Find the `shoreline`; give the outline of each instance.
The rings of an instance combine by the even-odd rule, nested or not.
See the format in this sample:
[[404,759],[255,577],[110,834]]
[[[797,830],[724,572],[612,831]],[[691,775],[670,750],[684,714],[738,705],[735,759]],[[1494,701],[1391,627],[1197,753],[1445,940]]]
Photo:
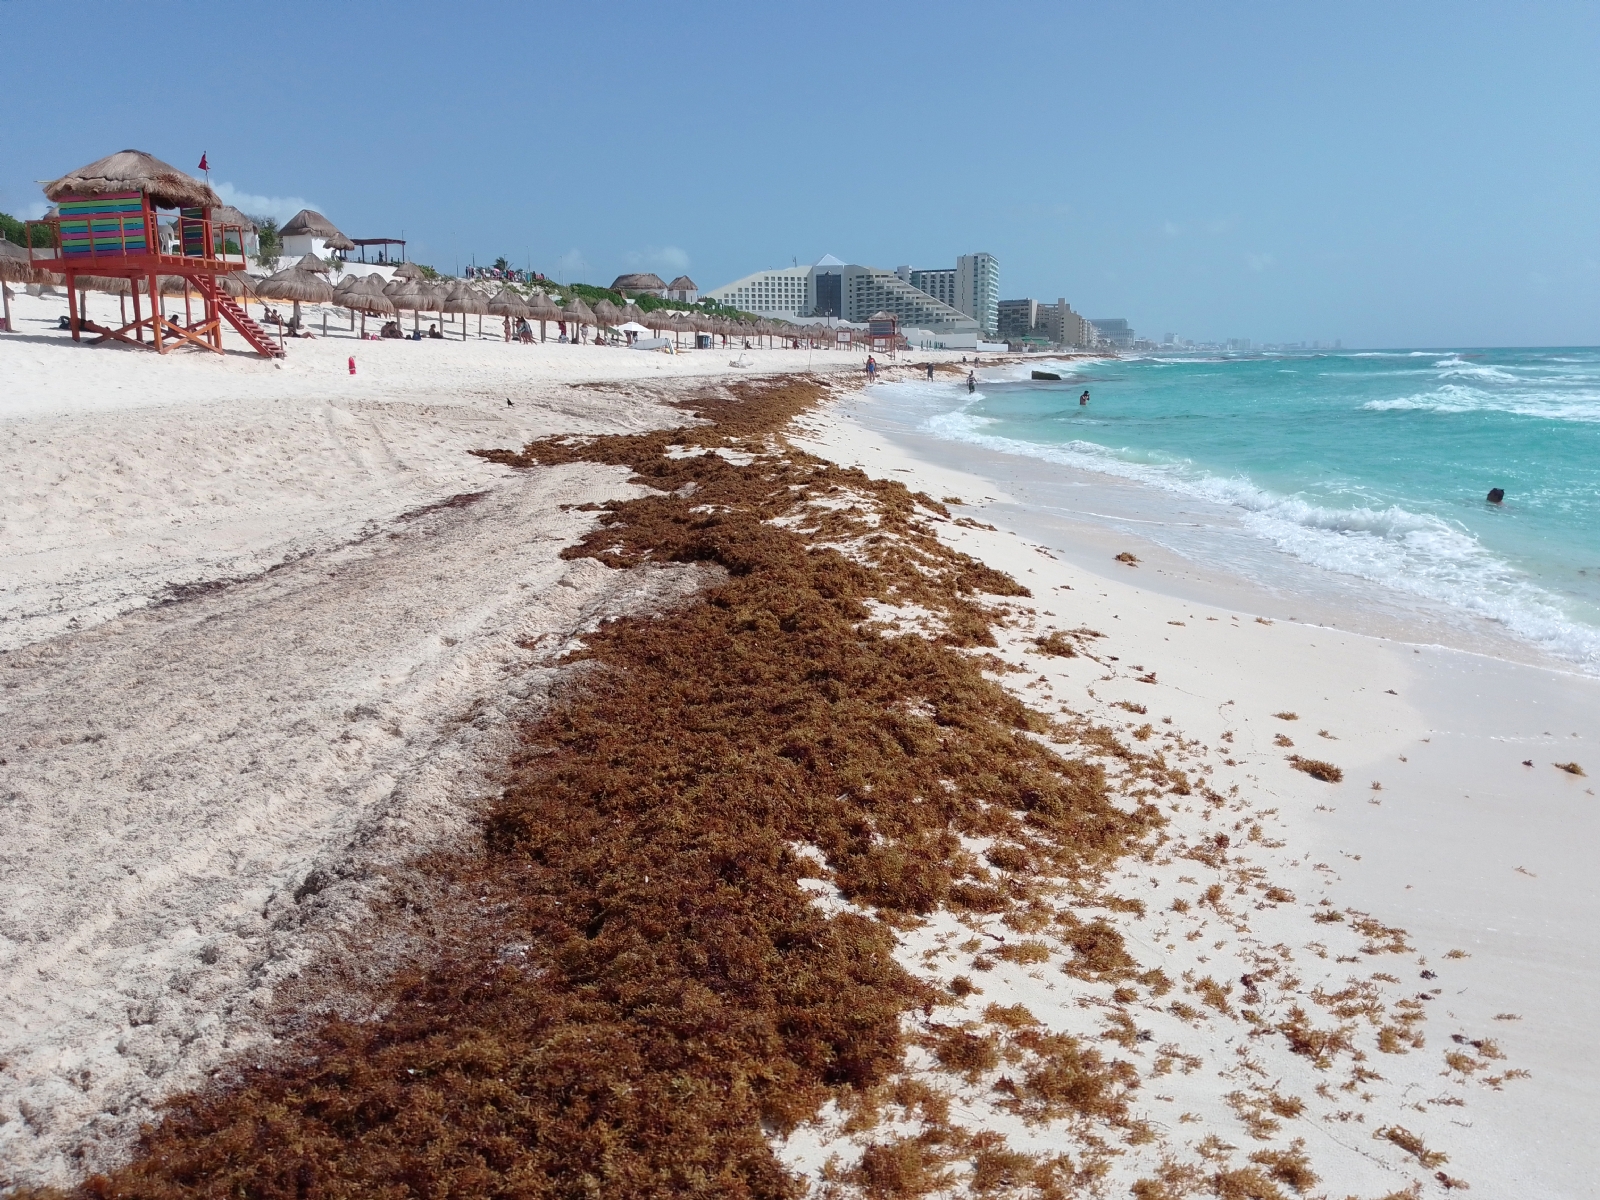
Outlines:
[[1105,550],[1137,549],[1161,588],[1177,598],[1237,608],[1278,619],[1351,630],[1392,640],[1451,648],[1560,671],[1598,677],[1578,663],[1512,631],[1496,619],[1361,577],[1310,564],[1240,526],[1234,508],[1123,476],[964,440],[943,438],[920,427],[919,384],[879,394],[890,399],[885,411],[861,398],[841,406],[869,437],[892,442],[899,450],[925,464],[981,476],[988,509],[1029,539],[1049,545],[1092,571]]

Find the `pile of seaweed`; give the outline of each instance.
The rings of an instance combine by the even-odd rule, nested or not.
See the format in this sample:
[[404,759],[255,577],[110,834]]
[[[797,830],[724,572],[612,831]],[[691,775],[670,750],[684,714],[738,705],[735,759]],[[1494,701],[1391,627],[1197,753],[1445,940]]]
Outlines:
[[[902,971],[892,956],[894,928],[940,906],[993,913],[1029,903],[1032,871],[1068,878],[1101,872],[1160,822],[1153,807],[1112,804],[1098,754],[1118,749],[1090,731],[1081,747],[983,674],[998,598],[1027,596],[1017,582],[939,543],[926,521],[948,513],[936,500],[802,454],[782,441],[781,429],[826,390],[810,382],[753,383],[694,400],[688,427],[638,435],[544,441],[483,457],[526,469],[579,460],[628,465],[649,495],[604,506],[592,533],[567,552],[626,570],[662,563],[715,563],[717,581],[682,609],[610,621],[584,640],[558,703],[526,730],[473,852],[436,855],[418,867],[438,879],[425,920],[436,939],[425,959],[373,988],[364,1013],[311,1020],[279,1056],[175,1101],[126,1167],[84,1183],[83,1193],[108,1197],[570,1197],[799,1196],[802,1185],[772,1155],[768,1138],[814,1115],[828,1098],[882,1087],[903,1061],[906,1015],[950,999]],[[799,883],[817,872],[817,853],[849,904],[829,916]],[[933,635],[899,634],[874,618],[884,605],[927,613]],[[961,850],[962,837],[987,839],[1014,869],[994,875]],[[1104,929],[1096,952],[1123,959],[1114,930]],[[1086,1049],[1074,1069],[1116,1073]]]

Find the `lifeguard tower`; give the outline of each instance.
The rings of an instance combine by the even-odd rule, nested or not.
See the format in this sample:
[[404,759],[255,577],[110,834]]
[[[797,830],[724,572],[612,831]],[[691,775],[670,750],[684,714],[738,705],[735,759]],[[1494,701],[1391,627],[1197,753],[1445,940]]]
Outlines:
[[[222,321],[227,321],[259,355],[281,358],[283,352],[228,294],[219,279],[245,269],[245,228],[212,217],[224,205],[210,186],[141,151],[123,150],[44,185],[45,195],[58,206],[54,216],[28,223],[30,266],[64,277],[68,293],[72,338],[79,341],[85,332],[95,336],[95,345],[113,340],[166,352],[170,348],[189,345],[222,353]],[[83,321],[72,299],[79,278],[128,280],[134,320],[114,329]],[[186,320],[173,322],[162,315],[162,279],[184,280]],[[157,211],[176,209],[176,236],[163,253]],[[187,297],[190,287],[201,296],[204,312],[194,320]],[[140,313],[141,294],[149,300],[149,315]],[[35,237],[34,230],[43,227],[45,237]]]
[[868,331],[870,347],[874,353],[887,352],[893,357],[897,355],[901,340],[899,332],[897,315],[886,311],[880,311],[871,315],[868,320]]

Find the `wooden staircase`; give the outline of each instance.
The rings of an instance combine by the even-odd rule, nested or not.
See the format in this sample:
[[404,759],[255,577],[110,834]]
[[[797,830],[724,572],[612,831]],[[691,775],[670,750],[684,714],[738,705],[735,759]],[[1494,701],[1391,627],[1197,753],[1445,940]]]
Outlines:
[[285,352],[262,327],[258,324],[229,296],[216,285],[215,277],[208,275],[198,275],[191,278],[201,292],[257,353],[270,358],[285,357]]

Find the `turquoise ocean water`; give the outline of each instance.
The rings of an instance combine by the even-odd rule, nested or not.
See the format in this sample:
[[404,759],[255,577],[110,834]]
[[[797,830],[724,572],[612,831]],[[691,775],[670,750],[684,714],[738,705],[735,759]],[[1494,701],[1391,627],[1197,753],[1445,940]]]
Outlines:
[[[1027,369],[997,369],[975,393],[933,384],[902,415],[923,434],[1120,477],[1218,515],[1231,531],[1227,544],[1194,534],[1176,548],[1194,559],[1220,554],[1223,566],[1248,573],[1306,566],[1473,621],[1491,620],[1519,640],[1589,672],[1600,672],[1600,349],[1544,349],[1311,353],[1223,358],[1157,356],[1035,364],[1062,372],[1060,383],[1031,381]],[[1502,507],[1485,503],[1491,486],[1507,491]],[[1085,387],[1092,395],[1087,409],[1077,403]]]

